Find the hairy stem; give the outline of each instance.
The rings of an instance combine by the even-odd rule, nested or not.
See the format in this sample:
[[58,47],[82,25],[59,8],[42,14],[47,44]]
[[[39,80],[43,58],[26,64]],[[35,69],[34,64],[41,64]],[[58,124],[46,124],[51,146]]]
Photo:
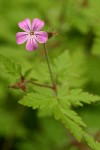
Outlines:
[[33,84],[37,86],[44,87],[48,88],[53,89],[53,87],[45,84],[41,84],[31,81],[29,81],[27,82]]
[[47,63],[49,71],[52,84],[54,90],[57,97],[57,90],[55,81],[53,75],[52,70],[50,64],[48,53],[47,48],[45,43],[43,44],[44,46],[44,50]]

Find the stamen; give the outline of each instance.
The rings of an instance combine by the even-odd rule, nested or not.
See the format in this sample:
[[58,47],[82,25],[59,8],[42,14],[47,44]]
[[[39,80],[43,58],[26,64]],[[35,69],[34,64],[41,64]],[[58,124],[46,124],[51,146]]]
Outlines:
[[31,30],[30,35],[34,35],[34,31],[33,33]]

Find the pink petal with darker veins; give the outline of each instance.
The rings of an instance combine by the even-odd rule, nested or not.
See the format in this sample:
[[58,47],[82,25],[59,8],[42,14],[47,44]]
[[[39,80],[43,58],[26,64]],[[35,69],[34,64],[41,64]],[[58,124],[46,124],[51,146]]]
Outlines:
[[31,28],[30,18],[29,20],[28,18],[24,20],[23,21],[18,23],[18,26],[23,30],[27,32],[30,32]]
[[44,22],[41,20],[37,18],[35,18],[32,22],[32,31],[37,31],[41,30],[44,25]]
[[44,43],[48,40],[48,36],[47,32],[41,31],[37,31],[39,32],[34,32],[34,38],[40,43]]
[[16,40],[17,44],[21,44],[25,42],[26,40],[27,42],[27,40],[30,36],[28,33],[24,32],[18,32],[16,35]]
[[38,48],[38,45],[36,41],[33,37],[30,37],[27,42],[26,45],[26,49],[30,51],[35,50]]

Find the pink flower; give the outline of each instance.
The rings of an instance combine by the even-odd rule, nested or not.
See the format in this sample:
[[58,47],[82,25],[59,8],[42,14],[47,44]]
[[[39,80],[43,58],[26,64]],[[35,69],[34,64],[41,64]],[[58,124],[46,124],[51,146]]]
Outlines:
[[21,44],[25,42],[26,42],[26,49],[30,51],[35,50],[39,47],[38,46],[37,42],[41,43],[45,43],[48,39],[48,35],[47,32],[43,31],[38,31],[41,30],[44,25],[44,22],[43,21],[38,19],[39,18],[35,18],[32,22],[32,24],[31,26],[30,19],[26,18],[28,19],[26,19],[23,21],[18,23],[18,26],[23,30],[25,31],[23,32],[18,32],[16,35],[16,40],[17,44]]

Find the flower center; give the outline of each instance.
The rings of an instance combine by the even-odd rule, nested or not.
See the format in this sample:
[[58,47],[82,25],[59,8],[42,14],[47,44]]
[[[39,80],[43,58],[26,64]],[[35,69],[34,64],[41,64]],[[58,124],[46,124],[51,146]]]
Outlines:
[[31,30],[30,35],[34,35],[34,32],[32,31]]

